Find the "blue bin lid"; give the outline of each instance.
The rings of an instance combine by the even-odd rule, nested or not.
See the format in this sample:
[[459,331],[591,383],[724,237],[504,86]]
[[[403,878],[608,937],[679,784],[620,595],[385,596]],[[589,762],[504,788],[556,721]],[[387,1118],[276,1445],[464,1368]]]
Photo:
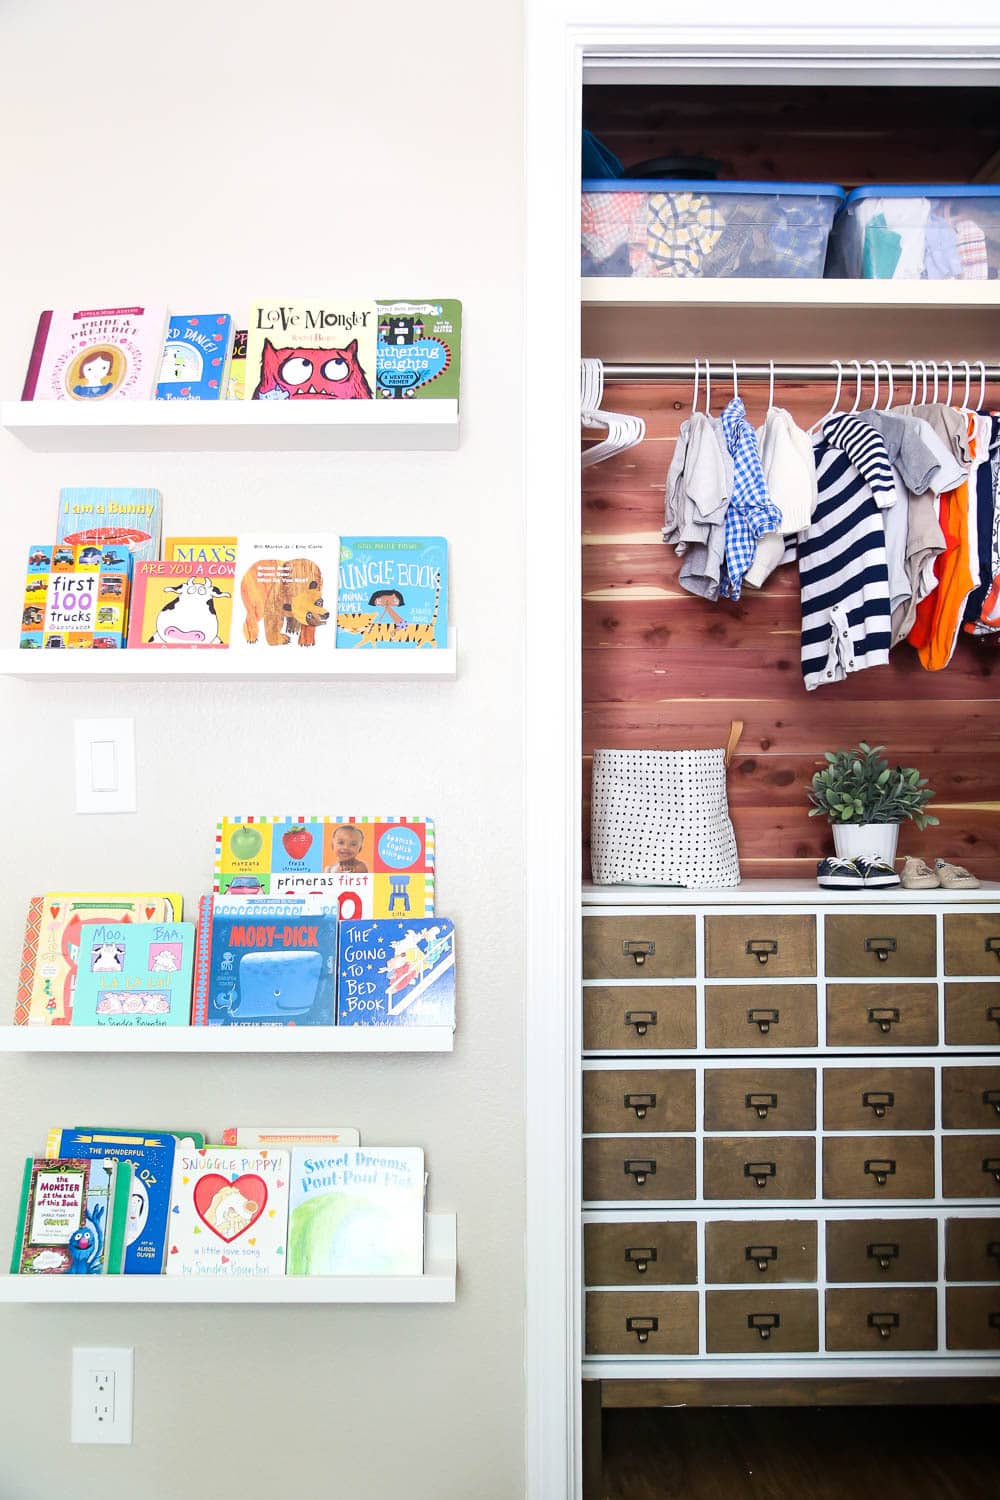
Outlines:
[[1000,197],[1000,185],[992,184],[966,185],[923,185],[907,185],[880,186],[875,185],[855,189],[847,195],[846,201],[848,205],[865,199],[880,198],[912,199],[925,197],[968,198],[979,198]]
[[738,194],[745,195],[831,197],[843,202],[848,197],[841,187],[831,184],[768,182],[744,182],[705,180],[690,180],[678,178],[646,179],[589,179],[582,182],[583,192],[601,192],[654,191],[668,193],[694,191],[719,195]]

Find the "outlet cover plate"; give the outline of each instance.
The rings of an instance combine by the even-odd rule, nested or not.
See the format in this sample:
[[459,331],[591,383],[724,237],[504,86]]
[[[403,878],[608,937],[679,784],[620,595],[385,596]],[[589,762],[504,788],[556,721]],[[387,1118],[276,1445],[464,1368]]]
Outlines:
[[84,1347],[72,1349],[71,1442],[127,1445],[132,1443],[133,1401],[133,1348]]

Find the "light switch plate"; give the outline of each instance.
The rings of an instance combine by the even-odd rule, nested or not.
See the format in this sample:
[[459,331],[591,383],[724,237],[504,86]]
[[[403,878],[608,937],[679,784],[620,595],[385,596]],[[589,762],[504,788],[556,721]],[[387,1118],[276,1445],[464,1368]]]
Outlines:
[[130,718],[116,719],[79,719],[74,721],[76,812],[81,814],[104,813],[135,813],[137,806],[134,731],[134,720]]

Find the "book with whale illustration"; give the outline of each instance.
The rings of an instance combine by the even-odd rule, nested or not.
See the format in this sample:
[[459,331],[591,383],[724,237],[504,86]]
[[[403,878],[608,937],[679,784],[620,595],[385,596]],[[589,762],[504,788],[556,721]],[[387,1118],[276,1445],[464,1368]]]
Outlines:
[[334,899],[204,896],[199,907],[197,967],[191,1017],[194,1025],[315,1026],[334,1025],[337,940],[337,907]]
[[280,1276],[285,1274],[289,1185],[289,1154],[287,1150],[207,1147],[192,1152],[180,1144],[175,1155],[165,1271],[174,1276]]

